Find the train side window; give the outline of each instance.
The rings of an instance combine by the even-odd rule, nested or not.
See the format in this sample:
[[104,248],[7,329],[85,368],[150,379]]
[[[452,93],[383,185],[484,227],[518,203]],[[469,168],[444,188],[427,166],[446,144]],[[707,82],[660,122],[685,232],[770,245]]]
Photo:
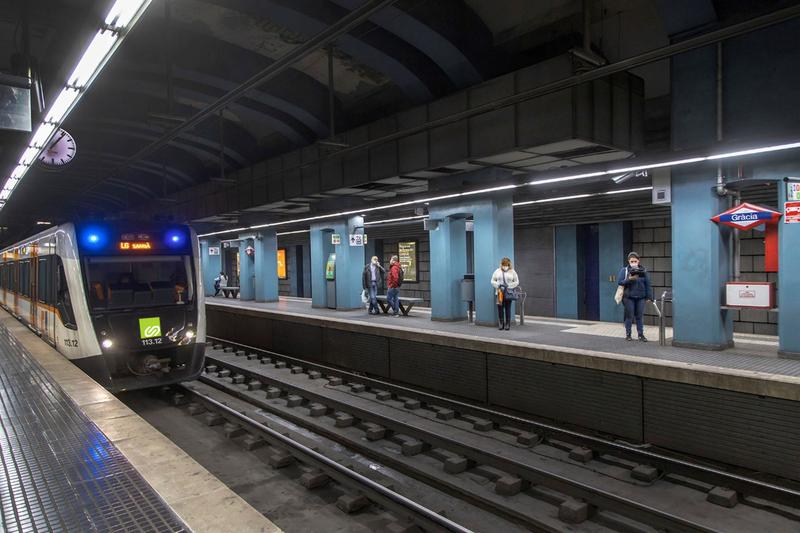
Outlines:
[[52,262],[51,258],[43,257],[38,258],[38,277],[37,284],[38,292],[37,296],[39,302],[44,303],[49,305],[53,303],[51,297],[51,289],[52,279],[50,266]]
[[18,287],[17,283],[18,279],[17,277],[18,267],[18,263],[19,262],[15,261],[11,263],[10,276],[10,290],[15,293],[18,292]]
[[61,320],[66,328],[76,330],[77,326],[72,306],[67,283],[64,267],[60,257],[56,257],[57,270],[56,285],[56,306]]
[[20,292],[23,296],[30,297],[30,260],[20,261],[19,269],[20,273]]

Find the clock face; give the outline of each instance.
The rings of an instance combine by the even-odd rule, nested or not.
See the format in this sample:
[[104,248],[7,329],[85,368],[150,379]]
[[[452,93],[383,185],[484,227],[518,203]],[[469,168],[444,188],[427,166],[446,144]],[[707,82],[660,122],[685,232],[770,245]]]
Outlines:
[[39,162],[48,167],[59,167],[70,163],[76,155],[76,145],[74,139],[66,130],[59,128],[54,134],[48,142],[41,153],[38,158]]

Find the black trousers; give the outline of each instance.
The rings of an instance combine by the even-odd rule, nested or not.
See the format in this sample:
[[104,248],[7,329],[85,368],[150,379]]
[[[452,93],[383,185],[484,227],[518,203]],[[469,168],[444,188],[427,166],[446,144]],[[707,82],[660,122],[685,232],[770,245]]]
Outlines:
[[[498,316],[500,324],[511,323],[511,308],[512,300],[504,299],[502,303],[497,303]],[[505,318],[503,317],[505,313]]]

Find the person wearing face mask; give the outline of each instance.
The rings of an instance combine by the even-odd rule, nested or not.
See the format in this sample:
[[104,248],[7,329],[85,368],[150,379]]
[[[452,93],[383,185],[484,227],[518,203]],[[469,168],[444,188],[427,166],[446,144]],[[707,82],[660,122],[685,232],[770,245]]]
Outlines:
[[362,288],[368,291],[369,299],[369,315],[375,315],[379,314],[379,306],[377,300],[378,291],[383,287],[384,283],[385,270],[380,264],[377,256],[373,256],[370,262],[366,265],[362,274]]
[[640,258],[636,252],[629,252],[628,257],[628,266],[623,267],[618,274],[618,284],[624,288],[622,301],[624,305],[625,313],[624,321],[627,341],[631,341],[632,323],[635,318],[638,334],[638,339],[643,342],[648,342],[644,334],[643,316],[646,300],[652,300],[652,289],[648,272],[640,263]]
[[509,330],[512,321],[511,312],[511,306],[513,299],[509,291],[514,289],[519,286],[519,279],[516,272],[512,268],[511,261],[507,256],[501,260],[500,267],[493,272],[491,283],[495,290],[498,311],[499,323],[498,329],[503,330]]

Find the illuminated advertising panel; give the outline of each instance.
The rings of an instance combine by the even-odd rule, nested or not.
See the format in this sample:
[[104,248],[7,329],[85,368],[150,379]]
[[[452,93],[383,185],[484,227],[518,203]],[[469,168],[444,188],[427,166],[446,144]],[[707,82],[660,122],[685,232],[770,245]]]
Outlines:
[[403,269],[404,277],[404,282],[417,282],[417,242],[415,241],[398,242],[398,255],[400,264]]
[[287,279],[286,254],[286,249],[277,249],[277,274],[279,279],[283,280]]

